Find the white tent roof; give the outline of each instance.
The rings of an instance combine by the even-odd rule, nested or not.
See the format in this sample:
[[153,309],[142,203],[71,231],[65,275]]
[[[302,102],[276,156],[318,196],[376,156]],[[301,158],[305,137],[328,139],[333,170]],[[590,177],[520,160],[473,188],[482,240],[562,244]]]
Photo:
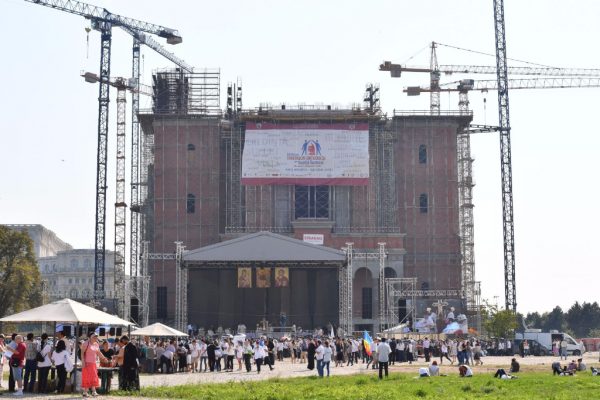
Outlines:
[[188,336],[188,335],[175,329],[160,323],[156,323],[136,330],[130,333],[133,336],[145,336],[168,337],[172,336],[179,337]]
[[112,325],[129,326],[134,324],[110,314],[100,311],[88,306],[70,299],[63,299],[32,309],[15,314],[0,319],[0,322],[11,322],[15,323],[36,322],[59,322]]

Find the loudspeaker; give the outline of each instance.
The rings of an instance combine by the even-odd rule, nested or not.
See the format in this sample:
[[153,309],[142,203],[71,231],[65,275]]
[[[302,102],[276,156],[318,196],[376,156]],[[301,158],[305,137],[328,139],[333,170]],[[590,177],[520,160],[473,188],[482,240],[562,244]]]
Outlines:
[[71,326],[69,325],[67,326],[63,326],[62,330],[64,334],[66,337],[70,337],[71,335]]
[[130,316],[133,321],[138,321],[139,317],[139,300],[136,298],[131,298],[130,303],[131,307],[130,308]]

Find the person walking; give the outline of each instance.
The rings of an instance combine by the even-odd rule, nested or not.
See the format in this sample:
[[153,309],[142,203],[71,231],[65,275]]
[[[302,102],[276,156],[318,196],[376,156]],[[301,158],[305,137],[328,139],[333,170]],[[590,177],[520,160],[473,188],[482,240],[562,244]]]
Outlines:
[[318,376],[322,378],[323,376],[323,358],[325,349],[320,340],[316,340],[318,345],[315,351],[315,356],[317,364],[317,368]]
[[254,351],[254,358],[256,365],[257,369],[257,373],[260,374],[263,361],[267,355],[266,352],[266,347],[264,346],[264,342],[261,340],[255,342]]
[[[333,351],[328,340],[326,340],[324,344],[324,347],[322,365],[321,369],[324,375],[324,373],[325,367],[327,370],[327,377],[331,376],[330,375],[330,365],[332,357]],[[320,376],[323,377],[323,375]]]
[[388,377],[389,354],[391,353],[391,349],[388,343],[386,342],[386,338],[381,338],[381,342],[377,347],[377,354],[378,360],[377,358],[379,369],[379,379],[383,379],[383,370],[385,370],[385,376]]
[[43,361],[38,361],[37,365],[38,373],[38,392],[43,394],[47,392],[47,382],[48,376],[51,366],[51,357],[52,347],[48,340],[48,336],[45,332],[41,336],[40,352],[40,356],[43,357]]
[[243,348],[244,353],[243,355],[245,366],[247,372],[251,372],[251,364],[253,353],[254,355],[253,349],[251,343],[249,339],[246,339]]
[[238,364],[238,369],[236,370],[240,371],[242,370],[242,366],[244,351],[244,349],[242,341],[236,341],[236,343],[234,347],[235,351],[235,356],[237,360]]
[[314,340],[310,340],[308,344],[307,351],[307,368],[312,371],[315,367],[315,362],[316,344]]
[[449,358],[448,353],[448,346],[446,342],[444,341],[442,341],[440,347],[441,354],[440,357],[440,366],[443,362],[443,359],[444,357],[453,364],[452,360]]

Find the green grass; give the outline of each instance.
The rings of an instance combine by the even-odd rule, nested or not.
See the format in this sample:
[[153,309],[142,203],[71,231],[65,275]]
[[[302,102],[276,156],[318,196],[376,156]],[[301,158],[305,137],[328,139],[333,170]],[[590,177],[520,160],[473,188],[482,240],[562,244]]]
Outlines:
[[[443,400],[484,399],[524,399],[570,400],[583,399],[587,400],[600,398],[600,377],[593,377],[589,372],[571,377],[554,377],[547,372],[519,374],[519,380],[499,380],[488,374],[477,375],[472,378],[460,378],[456,376],[425,378],[415,378],[415,374],[394,373],[382,381],[374,375],[333,376],[329,378],[320,379],[315,376],[311,377],[245,382],[143,388],[138,396],[143,397],[179,399],[266,399],[366,399],[439,399]],[[115,395],[131,395],[131,393],[117,393]]]

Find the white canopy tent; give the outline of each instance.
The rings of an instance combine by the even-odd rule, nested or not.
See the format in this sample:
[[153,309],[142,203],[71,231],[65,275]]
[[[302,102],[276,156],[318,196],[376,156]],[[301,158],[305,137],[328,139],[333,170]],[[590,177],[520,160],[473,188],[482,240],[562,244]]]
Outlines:
[[[55,327],[57,323],[74,323],[78,326],[82,324],[95,324],[125,326],[130,327],[135,324],[110,314],[100,311],[88,306],[70,299],[65,298],[42,306],[1,318],[0,322],[25,323],[37,323],[54,323]],[[77,369],[75,368],[73,373],[74,377],[74,382],[77,382]],[[76,358],[76,352],[73,352],[73,357]],[[77,364],[75,360],[72,364]]]
[[85,324],[96,324],[125,326],[131,326],[135,324],[117,317],[117,316],[106,313],[70,299],[65,298],[42,306],[1,318],[0,322],[24,323],[33,322],[54,322]]
[[136,330],[131,332],[131,336],[138,336],[161,337],[187,337],[187,334],[165,325],[160,323],[155,323],[150,325]]

